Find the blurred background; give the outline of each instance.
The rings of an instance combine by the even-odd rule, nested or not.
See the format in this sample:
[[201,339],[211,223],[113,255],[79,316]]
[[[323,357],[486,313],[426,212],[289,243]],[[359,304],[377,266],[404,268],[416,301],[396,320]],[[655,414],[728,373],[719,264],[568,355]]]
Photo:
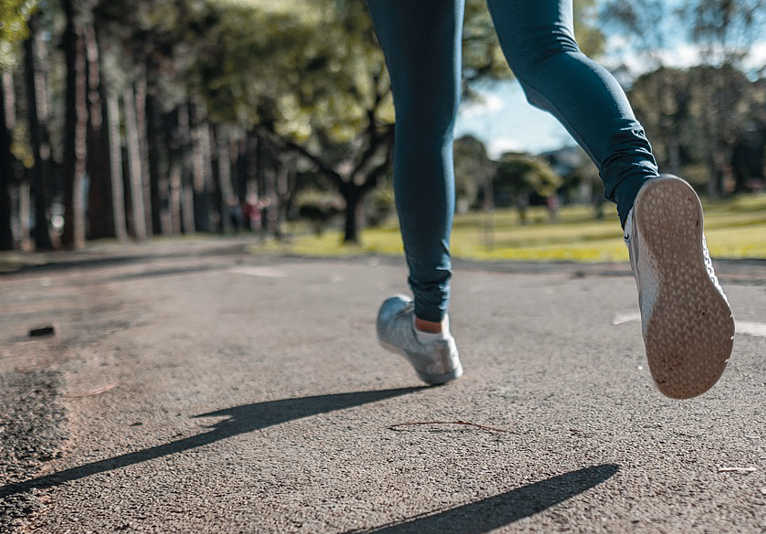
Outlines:
[[[401,253],[390,181],[394,113],[387,74],[363,0],[0,0],[0,250],[39,251],[82,248],[92,241],[122,243],[199,235],[252,236],[252,251],[333,254]],[[577,37],[583,51],[609,68],[623,85],[651,141],[662,171],[686,177],[706,203],[708,242],[715,257],[766,258],[766,77],[766,0],[574,0]],[[478,259],[613,261],[627,259],[613,205],[603,202],[603,189],[595,168],[554,119],[529,105],[506,66],[483,1],[467,0],[464,36],[464,96],[454,144],[458,201],[453,242],[454,256]]]

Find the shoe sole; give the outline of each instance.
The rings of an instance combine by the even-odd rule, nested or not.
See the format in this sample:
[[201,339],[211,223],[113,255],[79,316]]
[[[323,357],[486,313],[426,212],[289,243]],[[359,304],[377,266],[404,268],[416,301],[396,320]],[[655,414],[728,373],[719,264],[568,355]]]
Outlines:
[[730,307],[711,280],[703,263],[703,212],[698,196],[686,182],[678,178],[666,177],[649,183],[639,192],[634,205],[634,220],[643,243],[641,253],[647,255],[658,275],[658,295],[644,334],[648,363],[653,379],[661,392],[670,398],[685,399],[699,395],[710,389],[722,375],[732,351],[735,326]]
[[458,361],[457,367],[448,373],[437,375],[424,373],[416,369],[407,352],[396,346],[388,343],[378,338],[379,343],[384,349],[400,355],[406,359],[411,364],[422,381],[429,385],[441,385],[456,379],[463,375],[463,371],[462,364]]

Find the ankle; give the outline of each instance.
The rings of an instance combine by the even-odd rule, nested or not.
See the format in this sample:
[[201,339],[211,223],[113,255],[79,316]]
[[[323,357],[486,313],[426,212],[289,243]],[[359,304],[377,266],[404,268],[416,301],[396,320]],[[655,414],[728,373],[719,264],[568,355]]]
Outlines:
[[450,336],[449,329],[449,321],[447,316],[440,322],[436,322],[424,321],[414,316],[413,325],[414,332],[419,342],[425,344],[446,339]]
[[415,329],[420,332],[437,334],[442,332],[443,330],[441,322],[436,322],[426,321],[415,316],[414,324],[415,322]]

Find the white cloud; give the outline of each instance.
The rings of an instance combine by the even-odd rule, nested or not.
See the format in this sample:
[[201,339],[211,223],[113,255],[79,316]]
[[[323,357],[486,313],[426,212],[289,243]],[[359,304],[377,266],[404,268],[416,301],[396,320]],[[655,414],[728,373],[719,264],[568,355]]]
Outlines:
[[766,42],[761,42],[755,44],[751,49],[748,57],[745,62],[746,68],[753,69],[759,69],[766,66]]
[[[608,49],[619,51],[614,56],[604,61],[605,66],[615,66],[615,60],[624,65],[634,74],[638,74],[653,70],[656,66],[649,57],[626,46],[626,40],[620,36],[614,36],[609,39]],[[663,65],[683,69],[704,63],[707,58],[702,57],[703,53],[698,46],[690,43],[680,43],[672,48],[659,51],[658,58]],[[758,69],[766,65],[766,41],[753,44],[744,62],[745,70]]]
[[499,158],[504,153],[510,151],[523,151],[524,149],[523,144],[514,138],[508,137],[493,138],[489,143],[487,149],[489,156],[494,159]]
[[489,93],[481,93],[479,100],[463,104],[460,111],[461,115],[468,117],[493,114],[503,110],[506,106],[506,103],[500,95]]

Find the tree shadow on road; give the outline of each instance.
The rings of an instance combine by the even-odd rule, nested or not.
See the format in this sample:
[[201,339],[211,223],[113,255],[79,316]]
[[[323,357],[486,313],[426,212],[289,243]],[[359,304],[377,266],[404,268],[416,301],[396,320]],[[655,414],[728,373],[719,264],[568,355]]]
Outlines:
[[222,410],[199,415],[194,417],[205,417],[228,416],[228,418],[213,425],[210,431],[161,445],[78,466],[23,482],[10,484],[0,487],[0,499],[29,491],[35,488],[53,487],[93,475],[110,471],[204,446],[231,437],[287,422],[320,414],[359,406],[419,391],[424,387],[413,387],[373,391],[365,391],[278,400],[234,407]]
[[619,466],[612,464],[603,464],[589,467],[550,478],[468,504],[440,511],[434,511],[369,529],[349,531],[343,534],[483,534],[533,515],[586,491],[605,481],[618,472]]

